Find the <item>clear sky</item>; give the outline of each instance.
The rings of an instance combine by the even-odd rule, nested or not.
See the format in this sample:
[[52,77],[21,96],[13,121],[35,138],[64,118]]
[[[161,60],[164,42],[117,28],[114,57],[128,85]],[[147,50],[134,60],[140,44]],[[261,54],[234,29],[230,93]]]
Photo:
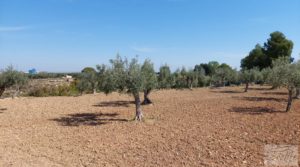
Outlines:
[[65,72],[71,72],[80,71],[83,67],[106,63],[118,53],[129,58],[139,55],[140,62],[149,57],[155,64],[156,68],[165,63],[169,64],[173,69],[184,66],[191,69],[196,64],[204,63],[214,60],[227,63],[239,69],[241,59],[246,56],[257,43],[263,44],[269,37],[270,33],[277,30],[282,32],[294,42],[293,58],[299,59],[300,47],[300,0],[0,0],[0,70],[11,64],[18,69],[26,71],[33,67],[40,71]]

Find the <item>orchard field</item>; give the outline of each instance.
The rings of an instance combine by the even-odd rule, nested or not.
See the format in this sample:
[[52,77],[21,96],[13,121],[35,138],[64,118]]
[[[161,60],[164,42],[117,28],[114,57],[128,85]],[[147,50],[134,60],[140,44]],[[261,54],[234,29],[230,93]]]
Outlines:
[[269,144],[279,144],[300,145],[300,100],[294,100],[291,111],[285,112],[288,94],[285,89],[268,90],[271,87],[251,86],[248,93],[243,93],[244,87],[231,87],[211,89],[207,88],[199,88],[191,90],[160,90],[152,92],[150,96],[154,105],[143,106],[144,122],[133,121],[135,114],[135,107],[132,97],[125,94],[114,93],[107,95],[101,93],[94,95],[85,95],[77,97],[23,97],[15,99],[0,99],[0,166],[111,166],[234,166],[238,167],[247,166],[264,166],[264,145]]

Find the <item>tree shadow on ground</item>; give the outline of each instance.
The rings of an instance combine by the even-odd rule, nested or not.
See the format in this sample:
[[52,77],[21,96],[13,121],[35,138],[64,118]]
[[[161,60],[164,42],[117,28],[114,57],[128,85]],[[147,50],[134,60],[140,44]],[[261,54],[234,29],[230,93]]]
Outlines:
[[0,108],[0,111],[4,111],[8,109],[6,108]]
[[266,97],[232,97],[234,98],[243,100],[252,101],[271,101],[282,102],[286,102],[287,100],[288,99],[280,98]]
[[57,119],[50,119],[59,123],[60,125],[65,126],[78,126],[82,125],[89,126],[94,126],[106,124],[113,122],[126,122],[129,120],[125,119],[113,118],[119,115],[120,114],[114,113],[78,113],[76,114],[69,114],[69,115],[65,117],[55,118]]
[[265,107],[231,107],[233,108],[229,109],[229,112],[232,112],[245,114],[256,115],[268,113],[285,113],[284,111],[274,110],[276,109]]
[[286,92],[264,92],[261,94],[270,95],[288,95],[288,93]]
[[228,90],[223,90],[221,91],[212,91],[210,92],[217,93],[226,93],[230,94],[239,93],[244,93],[242,91],[238,91]]
[[248,90],[272,90],[272,88],[260,88],[262,87],[258,88],[255,88],[251,87],[253,88],[249,87]]
[[134,104],[134,102],[132,101],[110,101],[106,102],[102,102],[98,104],[92,105],[95,107],[130,107],[130,104]]

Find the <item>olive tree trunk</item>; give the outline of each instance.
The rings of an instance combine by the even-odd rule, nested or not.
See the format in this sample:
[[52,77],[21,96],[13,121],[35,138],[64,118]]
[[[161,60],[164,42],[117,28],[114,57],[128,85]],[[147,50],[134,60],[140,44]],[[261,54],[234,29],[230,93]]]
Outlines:
[[287,105],[286,112],[290,111],[292,103],[293,97],[292,98],[293,94],[293,89],[289,88],[288,93],[288,101]]
[[144,101],[141,103],[144,105],[150,104],[153,102],[148,98],[150,97],[148,97],[151,91],[152,90],[144,90]]
[[244,92],[248,92],[249,84],[247,81]]
[[193,82],[189,83],[189,89],[192,90],[193,88]]
[[142,111],[140,98],[139,94],[135,94],[134,96],[135,100],[136,112],[135,120],[140,121],[141,121],[143,116]]

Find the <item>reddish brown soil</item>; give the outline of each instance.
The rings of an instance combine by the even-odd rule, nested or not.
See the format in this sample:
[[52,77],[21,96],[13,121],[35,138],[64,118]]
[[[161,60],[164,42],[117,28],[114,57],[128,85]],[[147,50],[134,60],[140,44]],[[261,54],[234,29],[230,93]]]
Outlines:
[[87,95],[80,97],[57,97],[35,98],[4,99],[0,100],[0,166],[71,166],[200,166],[234,166],[238,167],[247,166],[264,166],[264,145],[269,144],[290,144],[300,146],[300,100],[294,102],[291,112],[285,114],[286,97],[285,90],[267,90],[267,87],[257,87],[250,89],[248,93],[244,93],[241,87],[230,88],[212,89],[205,88],[192,90],[166,90],[153,92],[150,96],[155,105],[143,106],[145,121],[140,123],[131,120],[134,116],[134,106],[131,102],[132,97],[115,93],[108,96],[101,94],[95,95]]

